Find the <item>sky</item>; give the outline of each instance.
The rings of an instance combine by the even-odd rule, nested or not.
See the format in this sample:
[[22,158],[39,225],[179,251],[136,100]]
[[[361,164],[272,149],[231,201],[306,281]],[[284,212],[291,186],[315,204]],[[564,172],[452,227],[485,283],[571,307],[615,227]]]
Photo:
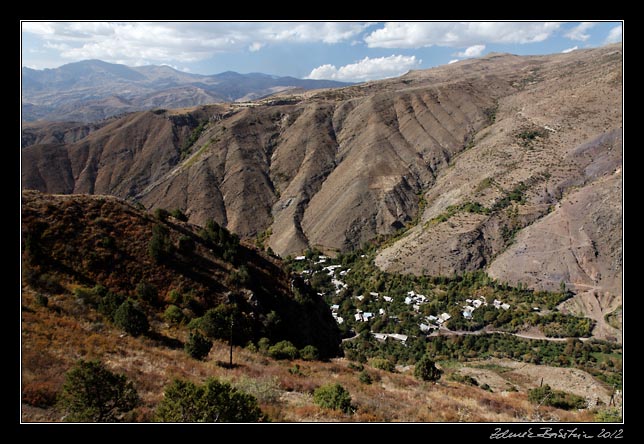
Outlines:
[[529,55],[563,53],[622,41],[623,22],[86,22],[32,22],[22,21],[22,66],[38,69],[53,68],[72,62],[94,59],[131,66],[154,65],[167,65],[182,71],[206,75],[229,71],[244,73],[258,72],[281,76],[359,82],[399,76],[412,69],[425,69],[495,52]]

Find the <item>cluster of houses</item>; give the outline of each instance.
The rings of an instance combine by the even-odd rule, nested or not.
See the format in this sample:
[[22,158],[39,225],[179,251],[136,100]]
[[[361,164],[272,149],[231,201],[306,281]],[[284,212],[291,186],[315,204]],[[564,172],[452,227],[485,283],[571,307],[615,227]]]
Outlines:
[[412,290],[408,292],[404,302],[408,305],[412,305],[412,307],[417,313],[420,309],[420,306],[427,302],[427,296],[420,294],[418,294]]
[[342,324],[344,321],[344,319],[340,316],[338,315],[339,305],[337,304],[333,304],[335,305],[331,305],[331,312],[333,317],[336,321],[338,324]]
[[[462,313],[464,318],[468,319],[472,319],[472,313],[478,308],[482,306],[487,306],[488,304],[485,296],[480,296],[475,299],[466,299],[466,305],[463,306],[463,311]],[[500,309],[507,310],[510,308],[510,305],[494,298],[493,305],[496,309]]]

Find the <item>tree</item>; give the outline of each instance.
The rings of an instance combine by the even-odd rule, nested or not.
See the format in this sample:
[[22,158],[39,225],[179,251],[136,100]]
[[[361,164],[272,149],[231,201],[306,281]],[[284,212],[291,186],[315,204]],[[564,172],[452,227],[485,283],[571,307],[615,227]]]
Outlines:
[[341,385],[336,383],[322,386],[316,389],[313,394],[314,402],[321,407],[342,411],[346,413],[352,413],[353,409],[351,402],[351,397],[348,391]]
[[197,385],[191,382],[176,379],[165,390],[164,397],[157,407],[155,419],[159,422],[258,422],[264,419],[255,397],[214,379],[208,379],[204,385]]
[[305,360],[310,361],[319,360],[319,351],[315,346],[311,345],[307,345],[302,349],[300,351],[300,357]]
[[439,380],[441,376],[442,371],[436,367],[434,361],[427,355],[423,355],[420,360],[416,363],[415,367],[414,374],[418,379],[425,381],[430,381],[434,382]]
[[172,252],[172,245],[169,239],[168,229],[161,225],[154,225],[152,232],[152,236],[148,248],[149,253],[156,263],[161,263],[169,257]]
[[190,333],[188,341],[184,347],[185,351],[194,359],[201,360],[206,357],[209,353],[213,345],[212,341],[204,336],[197,332],[198,333]]
[[209,309],[196,323],[199,329],[209,338],[227,340],[230,338],[231,322],[234,322],[233,343],[239,345],[243,345],[251,339],[252,333],[252,327],[251,323],[247,317],[239,308],[236,304],[221,304],[213,309]]
[[87,361],[81,360],[67,373],[60,400],[60,405],[69,412],[64,421],[77,422],[115,422],[121,419],[123,414],[131,410],[139,404],[140,399],[132,383],[123,375],[114,374],[98,361]]
[[128,333],[134,336],[138,336],[149,331],[149,324],[146,316],[132,301],[128,299],[120,305],[114,313],[114,323]]
[[281,360],[286,359],[290,360],[298,358],[299,353],[296,347],[289,341],[283,340],[268,348],[268,355],[275,359]]
[[137,297],[141,300],[145,301],[149,303],[156,304],[158,301],[158,290],[156,286],[145,281],[140,281],[136,288]]

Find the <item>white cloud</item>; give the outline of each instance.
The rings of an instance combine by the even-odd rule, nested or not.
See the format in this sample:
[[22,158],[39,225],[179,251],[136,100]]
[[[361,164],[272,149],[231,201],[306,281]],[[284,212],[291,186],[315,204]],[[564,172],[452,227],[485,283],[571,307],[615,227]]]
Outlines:
[[449,61],[448,64],[452,64],[460,61],[458,60],[460,59],[453,59]]
[[579,41],[586,41],[590,38],[590,34],[585,32],[595,26],[595,23],[589,22],[583,22],[578,25],[563,35],[569,39]]
[[351,22],[22,22],[22,32],[38,35],[47,47],[58,52],[63,59],[76,60],[95,58],[113,62],[119,61],[126,63],[192,62],[207,59],[218,53],[236,51],[258,51],[267,44],[284,42],[303,43],[321,42],[331,44],[354,40],[371,24]]
[[485,49],[486,45],[474,45],[469,47],[464,51],[455,54],[459,57],[477,57],[481,56],[481,55]]
[[338,68],[334,65],[328,64],[322,65],[312,70],[307,78],[312,79],[323,79],[358,82],[363,81],[380,79],[399,76],[420,65],[421,60],[417,60],[415,56],[392,55],[388,57],[372,58],[367,57],[354,63],[345,65]]
[[560,27],[561,23],[551,22],[417,22],[413,23],[405,22],[387,22],[383,27],[372,32],[364,38],[369,47],[392,48],[416,48],[433,46],[466,47],[483,43],[514,43],[524,44],[544,41]]
[[266,46],[263,43],[259,42],[254,42],[250,44],[248,48],[250,52],[256,52],[260,50],[263,46]]
[[568,48],[561,51],[561,53],[569,53],[578,49],[578,46],[573,46],[575,47]]
[[606,44],[613,43],[621,42],[622,40],[622,27],[621,25],[617,25],[617,26],[611,29],[605,41]]

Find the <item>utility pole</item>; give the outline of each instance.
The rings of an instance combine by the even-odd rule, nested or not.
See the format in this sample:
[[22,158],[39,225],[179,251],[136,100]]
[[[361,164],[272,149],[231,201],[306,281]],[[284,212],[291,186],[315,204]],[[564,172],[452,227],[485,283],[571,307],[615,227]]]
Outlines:
[[233,364],[233,332],[234,320],[234,316],[231,315],[230,332],[229,345],[230,349],[229,356],[229,368],[231,368],[232,370]]

